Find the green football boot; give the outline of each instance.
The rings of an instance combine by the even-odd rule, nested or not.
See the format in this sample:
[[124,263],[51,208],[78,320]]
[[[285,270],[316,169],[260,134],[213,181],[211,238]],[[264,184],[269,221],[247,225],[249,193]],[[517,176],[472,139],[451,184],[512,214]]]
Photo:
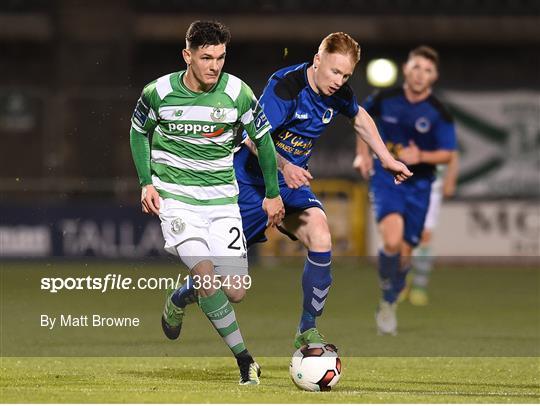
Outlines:
[[294,345],[297,349],[305,345],[314,343],[318,343],[327,344],[327,342],[324,338],[322,334],[315,328],[310,328],[302,333],[298,332],[297,333],[294,341]]
[[174,340],[178,338],[181,331],[184,314],[184,308],[179,307],[174,304],[171,299],[174,289],[167,289],[166,294],[166,300],[164,309],[161,320],[162,328],[164,333],[170,340]]

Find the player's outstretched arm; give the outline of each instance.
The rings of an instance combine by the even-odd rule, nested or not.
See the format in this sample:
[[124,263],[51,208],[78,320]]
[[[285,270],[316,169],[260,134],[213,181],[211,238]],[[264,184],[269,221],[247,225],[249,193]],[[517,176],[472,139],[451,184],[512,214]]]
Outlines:
[[405,164],[394,159],[384,144],[380,136],[375,123],[368,113],[360,106],[358,112],[352,121],[355,132],[357,136],[357,142],[361,142],[363,140],[379,158],[383,167],[388,171],[394,175],[394,181],[398,184],[406,180],[413,175],[406,166]]
[[[286,183],[289,188],[296,189],[304,185],[309,186],[310,184],[310,180],[313,180],[313,177],[309,171],[290,162],[276,151],[276,158],[278,167],[282,174]],[[256,146],[248,137],[243,141],[246,146],[254,155],[258,155]]]

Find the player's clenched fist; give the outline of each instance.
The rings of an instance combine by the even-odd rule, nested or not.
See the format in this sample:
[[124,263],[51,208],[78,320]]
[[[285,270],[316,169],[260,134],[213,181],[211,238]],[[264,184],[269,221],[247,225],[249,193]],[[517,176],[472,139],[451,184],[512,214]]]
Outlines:
[[401,162],[394,159],[390,159],[390,160],[383,163],[383,168],[389,172],[394,176],[394,180],[395,184],[399,184],[405,181],[414,174],[409,170],[405,164]]
[[266,198],[263,200],[262,207],[268,217],[268,227],[272,227],[276,226],[281,223],[285,214],[285,209],[282,200],[280,195],[274,198]]
[[159,194],[153,185],[147,185],[142,188],[141,192],[141,196],[142,212],[149,214],[154,214],[159,216],[160,212],[159,211],[160,207]]

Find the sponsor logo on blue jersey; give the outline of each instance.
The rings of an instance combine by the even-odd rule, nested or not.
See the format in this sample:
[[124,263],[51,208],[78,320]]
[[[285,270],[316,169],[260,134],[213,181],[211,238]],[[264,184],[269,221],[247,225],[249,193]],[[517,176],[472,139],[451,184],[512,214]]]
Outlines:
[[324,124],[328,124],[332,119],[334,114],[334,110],[332,108],[328,108],[324,113],[322,117],[322,121]]
[[428,118],[424,117],[420,117],[416,120],[415,125],[415,127],[417,131],[424,134],[425,133],[429,132],[431,128],[431,123]]
[[275,141],[275,147],[278,152],[282,152],[288,157],[293,158],[297,156],[309,157],[313,146],[313,142],[311,138],[298,135],[289,131],[286,131],[282,133],[277,135]]
[[396,124],[398,123],[398,118],[396,117],[384,115],[382,115],[381,117],[381,121],[382,120],[389,123]]

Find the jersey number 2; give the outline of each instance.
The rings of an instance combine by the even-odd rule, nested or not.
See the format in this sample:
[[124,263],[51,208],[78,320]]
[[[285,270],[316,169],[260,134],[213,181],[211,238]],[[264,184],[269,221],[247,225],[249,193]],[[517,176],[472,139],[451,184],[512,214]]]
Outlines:
[[[232,227],[229,231],[230,234],[235,234],[233,241],[228,245],[228,249],[241,250],[242,246],[241,247],[239,242],[238,245],[234,245],[241,239],[241,234],[240,230],[236,227]],[[245,248],[245,242],[242,237],[242,244],[245,250],[246,246]]]

